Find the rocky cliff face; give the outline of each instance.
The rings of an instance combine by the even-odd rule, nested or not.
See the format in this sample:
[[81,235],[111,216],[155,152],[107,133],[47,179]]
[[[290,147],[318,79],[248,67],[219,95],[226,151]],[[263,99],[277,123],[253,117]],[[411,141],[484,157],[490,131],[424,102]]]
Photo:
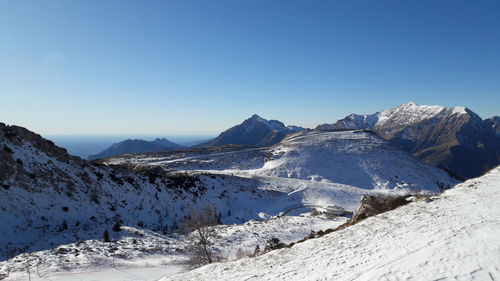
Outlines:
[[363,129],[371,129],[385,139],[390,141],[427,163],[444,169],[461,179],[477,177],[500,163],[500,138],[493,133],[490,125],[469,109],[462,107],[447,108],[440,106],[421,106],[414,103],[408,103],[392,109],[386,110],[370,115],[361,115],[353,114],[332,124],[321,125],[315,129],[320,130]]
[[500,135],[500,116],[496,116],[489,118],[485,120],[486,125],[490,128],[498,135]]

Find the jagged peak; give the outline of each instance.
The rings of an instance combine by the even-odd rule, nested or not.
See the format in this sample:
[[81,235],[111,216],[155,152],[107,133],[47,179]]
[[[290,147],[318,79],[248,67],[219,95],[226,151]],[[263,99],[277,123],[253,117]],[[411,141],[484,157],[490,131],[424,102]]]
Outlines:
[[450,109],[452,109],[452,114],[468,114],[469,109],[463,106],[456,106]]
[[464,106],[447,107],[439,105],[420,105],[414,102],[410,101],[410,102],[405,103],[396,107],[392,109],[386,110],[384,111],[404,110],[408,109],[422,111],[437,113],[441,112],[439,111],[447,110],[451,111],[451,114],[469,114],[470,111],[471,110]]
[[264,121],[268,121],[257,114],[253,114],[248,120]]

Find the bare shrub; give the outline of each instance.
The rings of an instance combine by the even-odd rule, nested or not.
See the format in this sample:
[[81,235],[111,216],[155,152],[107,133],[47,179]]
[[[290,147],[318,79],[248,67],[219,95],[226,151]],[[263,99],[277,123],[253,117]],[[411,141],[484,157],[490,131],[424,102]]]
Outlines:
[[237,260],[241,259],[245,257],[254,256],[252,255],[254,254],[249,251],[243,250],[240,246],[240,249],[239,247],[236,253],[235,258]]
[[217,225],[217,214],[215,208],[210,206],[206,206],[200,209],[191,209],[187,218],[179,225],[179,232],[188,235],[188,246],[186,246],[184,250],[190,257],[189,262],[190,265],[195,267],[200,266],[218,261],[219,257],[214,250],[213,244],[217,237],[215,229],[215,225]]
[[310,213],[310,215],[314,217],[315,216],[317,216],[321,214],[317,209],[313,209]]
[[350,225],[354,224],[368,217],[374,216],[378,214],[386,212],[407,204],[411,202],[410,200],[406,200],[412,195],[390,195],[380,194],[378,195],[363,195],[358,209],[354,215],[349,222]]

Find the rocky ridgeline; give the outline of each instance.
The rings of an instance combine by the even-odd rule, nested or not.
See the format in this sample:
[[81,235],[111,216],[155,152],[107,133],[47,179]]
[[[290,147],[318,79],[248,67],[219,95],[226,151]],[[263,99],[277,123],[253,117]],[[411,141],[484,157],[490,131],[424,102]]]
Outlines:
[[447,108],[440,106],[432,106],[418,105],[414,103],[407,103],[391,109],[385,110],[369,115],[352,114],[332,124],[322,124],[315,129],[326,131],[331,130],[364,129],[372,130],[381,137],[400,147],[414,156],[428,164],[444,169],[457,178],[462,180],[479,176],[500,164],[500,135],[496,133],[498,121],[494,118],[483,120],[468,108],[462,107]]
[[[66,150],[22,127],[10,126],[0,123],[0,215],[2,219],[2,227],[0,231],[0,260],[24,251],[37,250],[63,243],[69,243],[84,239],[99,239],[103,230],[118,222],[128,225],[162,231],[167,231],[180,222],[191,204],[207,190],[196,176],[180,175],[167,176],[162,169],[143,169],[139,172],[131,171],[123,167],[100,165],[67,154]],[[43,245],[45,238],[50,245]]]

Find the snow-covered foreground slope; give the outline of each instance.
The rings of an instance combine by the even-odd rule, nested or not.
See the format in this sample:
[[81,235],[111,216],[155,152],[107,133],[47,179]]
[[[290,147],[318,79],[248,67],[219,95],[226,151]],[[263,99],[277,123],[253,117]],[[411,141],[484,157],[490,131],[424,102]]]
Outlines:
[[166,277],[161,281],[174,280],[401,280],[405,279],[424,280],[496,280],[500,278],[500,195],[500,166],[481,177],[467,181],[428,202],[416,202],[386,213],[369,218],[351,227],[321,237],[297,244],[291,248],[277,250],[256,258],[250,258],[228,263],[213,264],[172,277]]
[[[120,232],[110,231],[112,242],[105,243],[97,240],[89,240],[57,246],[53,249],[22,254],[6,261],[0,262],[0,280],[17,281],[29,279],[28,268],[33,280],[157,280],[163,276],[185,271],[189,269],[186,263],[188,256],[182,251],[188,239],[181,235],[164,235],[151,231],[143,230],[131,227],[124,227]],[[326,218],[322,216],[314,216],[303,215],[278,217],[265,221],[250,221],[246,223],[237,225],[217,225],[218,238],[214,242],[214,249],[225,260],[234,260],[237,256],[238,250],[247,255],[253,252],[258,245],[263,250],[268,239],[275,237],[286,243],[294,242],[307,236],[310,232],[334,228],[347,221],[347,217]]]

